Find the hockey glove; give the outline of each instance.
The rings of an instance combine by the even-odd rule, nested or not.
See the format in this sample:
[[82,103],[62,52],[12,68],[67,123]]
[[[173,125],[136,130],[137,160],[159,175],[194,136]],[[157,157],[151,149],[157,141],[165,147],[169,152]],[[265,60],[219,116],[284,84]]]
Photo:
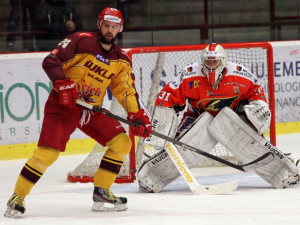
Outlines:
[[75,107],[76,103],[76,99],[78,98],[78,93],[75,82],[69,78],[65,80],[56,80],[54,84],[54,87],[57,91],[59,95],[59,104],[71,108]]
[[149,136],[152,132],[152,126],[148,116],[145,111],[144,109],[140,109],[137,113],[128,113],[128,120],[133,122],[137,125],[133,127],[132,126],[133,135],[138,136],[145,138],[149,137]]
[[267,103],[261,100],[255,100],[257,101],[252,101],[247,105],[244,106],[245,114],[246,112],[247,117],[251,122],[257,129],[259,134],[261,134],[265,133],[268,129],[270,125],[271,115],[271,113]]

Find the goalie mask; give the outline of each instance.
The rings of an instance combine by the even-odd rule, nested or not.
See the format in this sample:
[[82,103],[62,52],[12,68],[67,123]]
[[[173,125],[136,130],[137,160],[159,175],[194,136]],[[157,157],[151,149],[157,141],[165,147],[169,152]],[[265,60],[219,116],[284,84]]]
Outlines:
[[98,15],[98,19],[97,26],[101,26],[101,24],[104,20],[107,21],[115,23],[116,25],[115,29],[119,30],[117,31],[122,33],[124,20],[122,14],[120,10],[113,8],[107,7],[105,8],[104,8],[102,12]]
[[214,89],[218,84],[222,77],[222,72],[225,66],[227,61],[227,57],[226,53],[224,49],[221,45],[213,43],[213,44],[208,45],[203,51],[201,58],[202,66],[203,64],[204,75],[206,75],[208,80],[211,84]]

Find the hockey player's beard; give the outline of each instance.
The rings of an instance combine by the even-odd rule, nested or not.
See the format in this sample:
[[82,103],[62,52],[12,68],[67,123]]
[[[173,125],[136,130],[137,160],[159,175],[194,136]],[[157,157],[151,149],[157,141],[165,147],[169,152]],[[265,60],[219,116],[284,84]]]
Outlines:
[[106,39],[105,35],[102,35],[104,34],[100,31],[102,30],[99,31],[99,36],[100,42],[106,44],[110,45],[113,44],[116,39],[117,35],[116,36],[111,38],[110,40]]

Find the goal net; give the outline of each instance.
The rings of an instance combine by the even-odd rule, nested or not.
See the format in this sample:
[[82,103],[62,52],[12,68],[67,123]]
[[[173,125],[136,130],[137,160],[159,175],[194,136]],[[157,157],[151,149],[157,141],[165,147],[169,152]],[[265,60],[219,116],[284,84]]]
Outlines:
[[[187,46],[179,46],[132,48],[127,52],[132,61],[133,72],[136,78],[135,85],[140,97],[151,114],[157,94],[168,82],[172,80],[181,69],[188,64],[193,62],[197,62],[201,63],[201,54],[206,45],[191,45]],[[271,124],[269,131],[265,134],[266,138],[276,145],[275,125],[274,83],[273,76],[273,55],[271,45],[266,42],[258,42],[254,43],[245,43],[221,44],[226,50],[228,56],[228,60],[241,63],[257,75],[264,90],[272,113]],[[156,149],[144,144],[142,139],[136,138],[130,134],[134,144],[130,153],[126,159],[122,167],[119,175],[116,181],[117,183],[126,182],[133,182],[135,178],[135,172],[143,161],[157,152]],[[105,152],[106,148],[97,143],[91,152],[81,164],[77,166],[74,170],[68,173],[68,181],[73,182],[88,182],[93,181],[93,175],[97,170],[100,164],[101,159]],[[222,144],[218,144],[210,153],[226,160],[234,162],[235,160]],[[127,118],[126,114],[115,98],[111,103],[110,111],[114,114]],[[208,158],[201,163],[200,167],[219,166],[218,162]],[[129,132],[128,126],[123,124],[127,131]]]

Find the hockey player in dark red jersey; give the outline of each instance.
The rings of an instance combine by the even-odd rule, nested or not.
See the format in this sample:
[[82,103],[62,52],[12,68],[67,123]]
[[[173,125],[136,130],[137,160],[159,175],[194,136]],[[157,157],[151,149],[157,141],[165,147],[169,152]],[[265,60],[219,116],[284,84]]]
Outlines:
[[[77,105],[75,100],[80,99],[95,106],[102,107],[103,100],[108,86],[128,114],[128,120],[141,124],[132,128],[134,135],[148,137],[152,131],[152,127],[148,117],[139,104],[139,97],[134,86],[134,79],[130,59],[114,42],[118,33],[122,31],[123,19],[120,11],[113,8],[105,8],[99,15],[97,25],[99,32],[79,32],[71,34],[61,41],[44,60],[42,66],[48,76],[53,83],[53,88],[45,105],[43,124],[37,148],[33,153],[32,157],[28,159],[19,176],[12,196],[8,201],[5,216],[10,217],[17,217],[25,212],[25,206],[24,199],[46,170],[58,157],[60,152],[64,151],[71,134],[77,128],[104,146],[108,148],[94,176],[93,211],[122,211],[127,209],[127,199],[123,197],[117,197],[109,190],[118,174],[124,160],[131,148],[131,141],[121,124],[117,121],[97,112],[91,112]],[[113,207],[106,208],[104,203],[110,203]]]
[[[174,80],[168,83],[160,92],[156,100],[156,107],[152,122],[156,131],[169,135],[173,133],[174,137],[182,142],[192,144],[197,148],[210,152],[218,142],[222,143],[242,164],[255,159],[269,151],[265,146],[272,146],[271,143],[261,146],[266,141],[261,135],[267,131],[270,125],[271,113],[262,87],[254,74],[241,64],[227,61],[227,55],[224,48],[218,44],[209,44],[203,51],[201,58],[201,63],[197,62],[189,64],[180,71]],[[137,174],[141,189],[153,192],[159,192],[168,184],[180,175],[163,148],[162,150],[145,161],[142,165]],[[272,162],[263,167],[256,169],[256,173],[276,188],[284,188],[298,181],[299,170],[284,153],[280,153],[280,157],[275,156]],[[188,166],[193,167],[200,164],[203,156],[184,149],[179,149]],[[157,148],[165,147],[157,137],[152,136],[145,141]],[[178,127],[171,114],[176,113],[185,109],[186,110]],[[172,124],[176,124],[166,131],[166,127],[159,124]],[[254,142],[241,141],[235,144],[238,139],[243,140],[249,138]],[[174,121],[165,121],[161,118],[171,119]],[[253,140],[262,140],[257,143]]]

